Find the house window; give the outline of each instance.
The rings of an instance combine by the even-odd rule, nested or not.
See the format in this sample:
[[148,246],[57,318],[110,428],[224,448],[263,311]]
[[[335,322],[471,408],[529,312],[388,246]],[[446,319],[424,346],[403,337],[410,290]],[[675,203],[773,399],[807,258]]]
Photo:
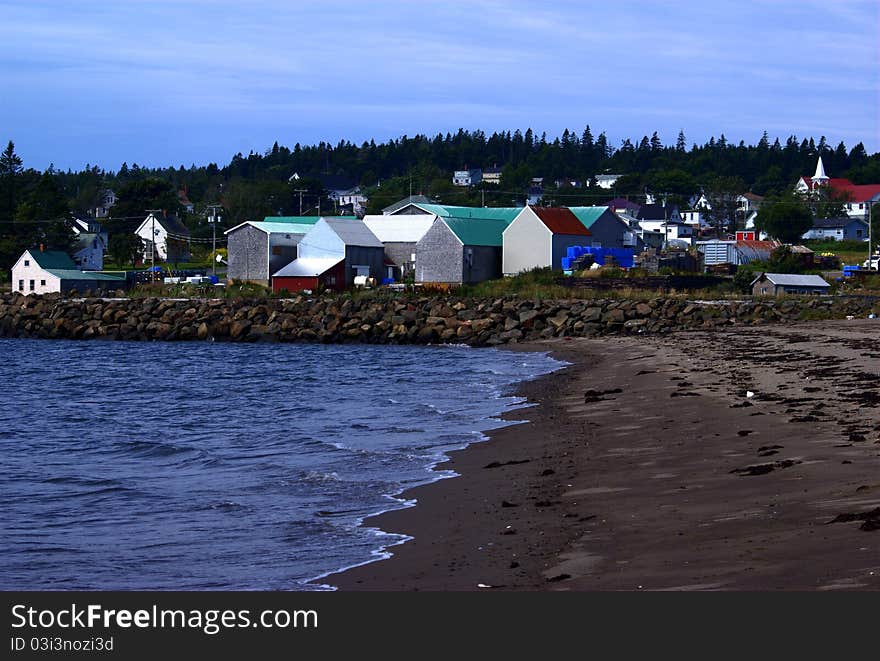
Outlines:
[[857,237],[862,237],[863,233],[863,230],[859,229],[858,228],[857,233],[856,231]]
[[45,287],[46,285],[46,280],[42,279],[40,282],[41,287]]
[[30,266],[30,261],[28,260],[24,260],[24,266],[26,267]]
[[18,290],[20,291],[24,291],[24,280],[22,279],[21,278],[18,282]]
[[29,281],[29,289],[30,291],[34,291],[35,289],[35,279],[34,281],[33,279]]

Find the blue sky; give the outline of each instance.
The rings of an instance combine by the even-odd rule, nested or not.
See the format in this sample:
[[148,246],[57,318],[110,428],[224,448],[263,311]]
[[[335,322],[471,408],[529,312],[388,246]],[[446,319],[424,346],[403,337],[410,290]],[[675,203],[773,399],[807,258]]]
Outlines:
[[235,152],[263,151],[272,145],[390,138],[458,129],[509,130],[531,127],[555,136],[564,129],[605,131],[613,145],[657,130],[664,143],[673,143],[680,128],[693,143],[724,133],[729,140],[755,143],[764,129],[783,140],[791,134],[853,145],[861,140],[871,154],[880,148],[880,58],[878,54],[879,3],[874,0],[779,0],[763,2],[594,0],[541,2],[512,0],[383,1],[159,0],[0,1],[0,140],[13,139],[27,167],[79,168],[89,163],[116,170],[123,161],[153,166],[227,163]]

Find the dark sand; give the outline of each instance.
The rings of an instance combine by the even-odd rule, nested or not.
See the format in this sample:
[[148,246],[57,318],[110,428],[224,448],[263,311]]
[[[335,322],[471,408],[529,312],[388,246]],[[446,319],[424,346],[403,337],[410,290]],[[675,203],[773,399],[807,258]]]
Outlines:
[[416,507],[370,518],[365,524],[415,537],[391,549],[393,557],[322,579],[345,590],[831,590],[880,589],[880,508],[880,459],[880,320],[853,320],[666,335],[556,341],[521,348],[547,350],[575,365],[523,385],[519,391],[540,406],[513,411],[508,418],[531,421],[493,432],[490,440],[457,452],[441,468],[455,470],[460,476],[414,489],[404,495],[419,500]]

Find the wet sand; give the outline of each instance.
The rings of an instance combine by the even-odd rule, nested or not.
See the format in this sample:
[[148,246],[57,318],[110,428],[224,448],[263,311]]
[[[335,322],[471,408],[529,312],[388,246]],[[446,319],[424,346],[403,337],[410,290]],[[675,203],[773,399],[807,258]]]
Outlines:
[[368,519],[366,525],[413,536],[412,540],[390,549],[394,556],[321,580],[346,590],[880,590],[880,320],[852,320],[633,337],[561,340],[518,347],[523,350],[548,350],[573,365],[523,385],[519,391],[538,406],[513,411],[505,418],[530,421],[492,432],[490,440],[455,453],[439,468],[455,470],[460,476],[411,490],[404,496],[417,499],[417,506]]

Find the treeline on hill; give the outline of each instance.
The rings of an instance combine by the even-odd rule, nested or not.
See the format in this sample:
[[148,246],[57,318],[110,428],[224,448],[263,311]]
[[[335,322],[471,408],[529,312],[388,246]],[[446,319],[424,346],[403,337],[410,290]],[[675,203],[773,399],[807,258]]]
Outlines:
[[[410,193],[421,193],[448,204],[520,205],[533,177],[544,177],[544,202],[559,205],[599,204],[615,196],[642,197],[647,189],[680,204],[700,190],[722,189],[770,196],[788,193],[799,176],[811,174],[820,154],[830,176],[847,177],[857,183],[880,183],[880,153],[869,155],[861,143],[849,149],[842,143],[830,146],[824,138],[770,140],[766,132],[755,145],[733,144],[723,136],[689,148],[681,131],[673,145],[664,145],[656,132],[635,142],[628,139],[614,148],[603,132],[594,137],[589,125],[580,134],[566,129],[559,137],[536,136],[532,130],[486,134],[482,130],[398,138],[384,143],[366,142],[358,146],[347,141],[289,148],[276,143],[264,153],[235,154],[228,165],[152,168],[125,163],[116,172],[89,165],[79,172],[26,169],[11,140],[0,157],[0,267],[7,270],[23,248],[40,242],[63,249],[73,240],[67,225],[58,222],[69,212],[86,214],[100,204],[103,190],[113,189],[118,199],[105,226],[112,234],[133,230],[145,215],[145,208],[159,208],[180,213],[196,237],[211,236],[204,210],[208,204],[223,204],[225,227],[268,215],[315,214],[320,203],[323,214],[334,210],[317,175],[341,175],[360,183],[369,199],[367,213],[374,213]],[[483,184],[469,190],[454,186],[450,180],[453,169],[502,167],[501,185]],[[595,187],[595,176],[604,173],[623,174],[612,191]],[[196,213],[184,216],[177,197],[182,189],[195,205]],[[554,182],[563,178],[584,182],[584,187],[556,186]],[[301,177],[289,182],[293,172]]]

